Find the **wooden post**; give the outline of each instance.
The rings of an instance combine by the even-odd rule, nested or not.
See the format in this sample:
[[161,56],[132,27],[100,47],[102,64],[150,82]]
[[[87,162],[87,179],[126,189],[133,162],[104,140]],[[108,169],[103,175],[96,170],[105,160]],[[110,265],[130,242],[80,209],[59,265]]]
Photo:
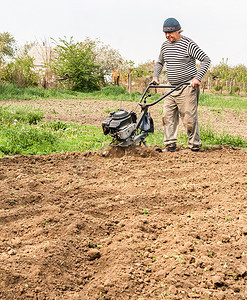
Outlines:
[[209,91],[210,88],[210,78],[208,76],[208,86],[207,87]]
[[132,91],[132,79],[130,71],[128,74],[128,92],[131,93]]
[[230,79],[229,90],[230,95],[232,92],[232,79]]

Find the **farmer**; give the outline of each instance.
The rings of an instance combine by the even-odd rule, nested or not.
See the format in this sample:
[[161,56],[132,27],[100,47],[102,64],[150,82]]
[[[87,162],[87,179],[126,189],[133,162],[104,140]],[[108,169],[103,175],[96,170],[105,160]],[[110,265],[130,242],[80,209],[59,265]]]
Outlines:
[[[191,85],[184,85],[167,97],[164,103],[163,117],[164,133],[164,143],[167,151],[175,151],[176,147],[179,118],[179,114],[187,131],[189,148],[193,151],[199,151],[202,145],[200,138],[197,109],[200,89],[199,91],[200,82],[207,71],[211,62],[209,57],[202,51],[196,43],[189,38],[181,35],[182,30],[178,21],[174,18],[168,18],[163,25],[163,29],[167,40],[162,44],[159,57],[155,65],[152,83],[155,84],[159,84],[159,76],[165,64],[168,80],[170,85],[178,85],[185,82],[189,82]],[[202,62],[198,71],[196,67],[196,60]]]

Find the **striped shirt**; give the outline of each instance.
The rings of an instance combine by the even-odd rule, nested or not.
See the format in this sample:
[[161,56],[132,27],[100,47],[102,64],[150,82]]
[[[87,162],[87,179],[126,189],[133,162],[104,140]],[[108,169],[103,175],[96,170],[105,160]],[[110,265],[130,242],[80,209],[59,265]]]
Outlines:
[[[158,78],[161,72],[164,65],[165,65],[167,74],[167,78],[170,84],[177,85],[181,83],[186,82],[194,78],[198,79],[200,82],[207,71],[211,62],[209,57],[200,49],[198,45],[189,38],[182,35],[179,40],[173,43],[166,41],[162,44],[160,54],[158,59],[155,65],[154,72],[154,77]],[[196,65],[196,60],[198,60],[202,63],[198,71]]]

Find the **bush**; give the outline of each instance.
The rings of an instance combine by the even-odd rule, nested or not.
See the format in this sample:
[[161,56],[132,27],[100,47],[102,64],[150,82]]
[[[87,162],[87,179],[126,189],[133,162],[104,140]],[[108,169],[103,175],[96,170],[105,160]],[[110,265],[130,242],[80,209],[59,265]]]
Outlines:
[[51,69],[54,71],[58,78],[58,80],[62,82],[69,88],[76,91],[86,91],[99,90],[102,83],[103,79],[102,75],[100,71],[100,66],[96,65],[95,60],[95,56],[93,50],[93,45],[89,44],[87,45],[80,43],[75,43],[71,37],[69,42],[65,40],[60,39],[60,42],[55,49],[55,57],[52,61],[51,65]]
[[26,54],[24,54],[17,57],[12,61],[3,65],[0,71],[0,79],[2,83],[9,83],[16,84],[19,88],[26,87],[34,87],[38,86],[39,78],[39,77],[38,73],[34,71],[34,69],[33,58],[32,58]]
[[241,92],[240,91],[240,87],[238,86],[232,86],[231,94],[232,93],[233,94]]
[[216,84],[214,88],[215,90],[216,91],[221,91],[223,88],[223,86],[218,84],[217,85]]

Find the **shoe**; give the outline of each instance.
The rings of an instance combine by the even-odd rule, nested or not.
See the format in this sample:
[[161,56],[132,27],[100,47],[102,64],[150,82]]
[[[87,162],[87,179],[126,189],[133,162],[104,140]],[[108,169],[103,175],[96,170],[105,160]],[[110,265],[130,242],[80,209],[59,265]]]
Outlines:
[[190,150],[194,152],[199,152],[200,150],[200,148],[191,148]]
[[165,150],[168,152],[175,152],[176,150],[176,144],[170,144],[166,146]]

